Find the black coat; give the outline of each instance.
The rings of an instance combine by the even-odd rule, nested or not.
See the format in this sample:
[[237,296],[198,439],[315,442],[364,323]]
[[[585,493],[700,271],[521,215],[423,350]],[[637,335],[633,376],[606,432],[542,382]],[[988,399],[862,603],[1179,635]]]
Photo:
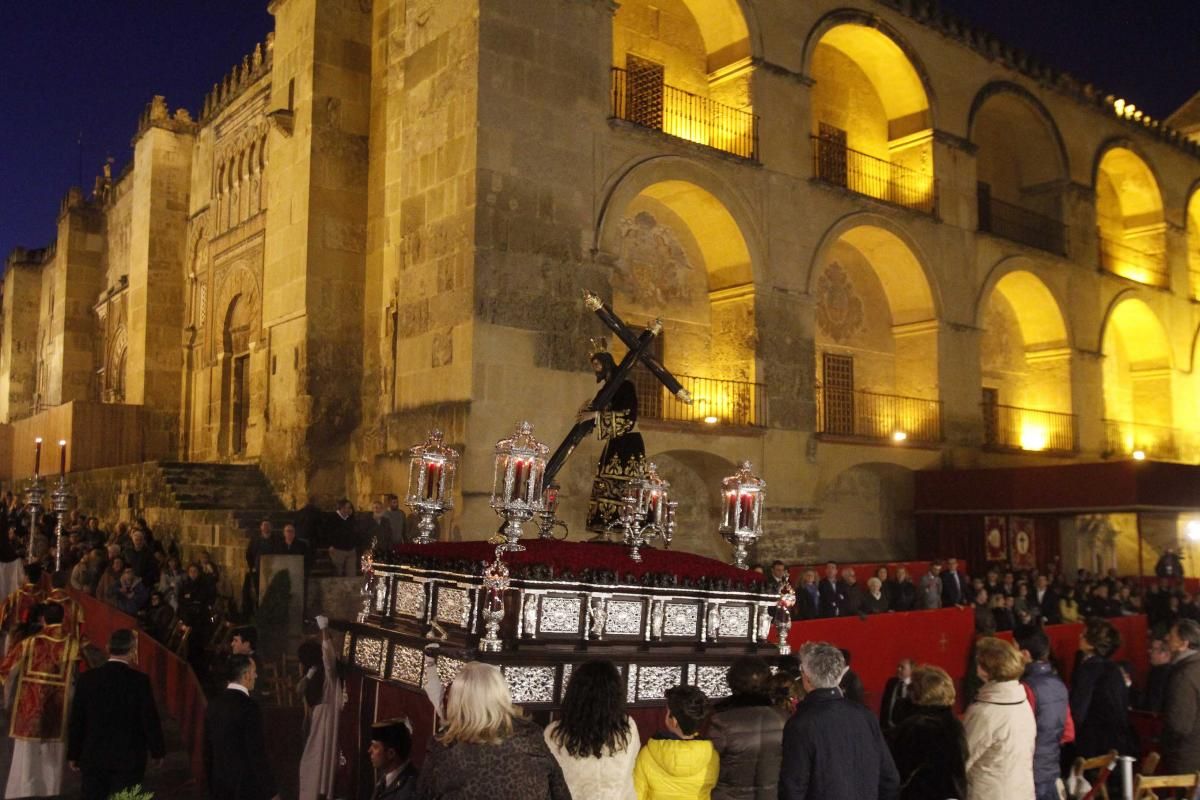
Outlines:
[[304,569],[306,574],[311,571],[313,555],[312,550],[308,542],[299,538],[295,538],[290,546],[284,541],[280,541],[275,552],[276,555],[299,555],[304,557]]
[[[960,572],[953,573],[947,570],[941,573],[942,587],[942,601],[943,607],[965,604],[971,585],[969,578],[964,574]],[[958,581],[957,586],[953,576],[957,576]]]
[[913,582],[907,578],[902,581],[892,581],[888,596],[891,610],[896,611],[911,611],[916,607],[917,599],[917,588]]
[[786,719],[783,713],[774,708],[766,696],[736,695],[716,703],[710,720],[708,734],[720,758],[720,771],[718,781],[711,794],[713,800],[776,800],[780,766],[782,733]]
[[804,620],[809,620],[814,619],[820,616],[820,599],[819,592],[815,599],[805,586],[801,585],[796,588],[796,603],[792,611],[792,615],[793,619]]
[[433,738],[419,777],[417,797],[426,800],[569,800],[571,795],[558,763],[546,745],[541,727],[526,719],[518,718],[513,721],[513,734],[496,744],[476,744],[457,742],[448,746]]
[[[1059,596],[1053,589],[1048,587],[1045,591],[1040,606],[1039,613],[1045,620],[1047,624],[1060,624],[1062,620],[1059,608]],[[1036,602],[1036,589],[1030,591],[1030,599]]]
[[911,713],[913,706],[908,695],[911,690],[911,686],[907,686],[901,691],[903,685],[898,677],[893,676],[886,681],[880,708],[880,721],[882,729],[886,732],[895,727]]
[[1072,684],[1070,692],[1070,706],[1076,733],[1075,743],[1078,754],[1085,758],[1101,755],[1113,749],[1124,755],[1136,755],[1136,745],[1128,717],[1129,695],[1120,667],[1111,660],[1097,656],[1088,656],[1080,663],[1072,675]]
[[883,800],[896,800],[899,795],[899,778],[891,754],[886,746],[877,720],[865,706],[845,700],[837,689],[817,689],[809,693],[785,727],[783,738],[783,757],[779,787],[779,800],[861,800],[868,798]]
[[414,800],[416,795],[419,772],[410,762],[405,766],[391,786],[383,786],[383,776],[378,780],[369,800]]
[[887,735],[902,788],[899,797],[903,800],[941,800],[967,797],[965,766],[968,753],[964,729],[949,707],[916,706],[911,714]]
[[270,800],[277,792],[271,768],[266,752],[263,718],[258,703],[237,689],[226,688],[210,700],[206,714],[203,744],[204,765],[210,796],[215,800]]
[[826,578],[822,578],[817,585],[820,599],[820,617],[834,617],[843,615],[844,597],[842,593],[842,585],[840,581],[830,581]]
[[357,523],[353,514],[344,520],[335,512],[331,512],[324,515],[324,521],[321,539],[321,546],[345,551],[357,549],[359,532]]
[[147,754],[156,759],[164,758],[165,746],[160,721],[149,678],[143,673],[121,662],[110,661],[99,667],[80,674],[70,710],[67,753],[68,760],[79,764],[82,771],[102,770],[114,772],[143,773],[146,765]]

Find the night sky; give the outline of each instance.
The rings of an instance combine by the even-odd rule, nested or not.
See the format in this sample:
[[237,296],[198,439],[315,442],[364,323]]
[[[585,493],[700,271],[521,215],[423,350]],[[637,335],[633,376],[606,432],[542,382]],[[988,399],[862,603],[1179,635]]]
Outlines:
[[[82,184],[88,188],[107,156],[116,157],[118,172],[131,156],[130,142],[140,113],[153,94],[164,94],[171,108],[184,106],[197,115],[205,93],[273,27],[264,0],[0,0],[0,225],[0,259],[16,246],[43,246],[52,240],[58,203],[70,185],[79,183],[82,152]],[[1200,0],[959,0],[942,0],[943,8],[986,29],[1044,61],[1129,101],[1156,117],[1165,117],[1200,88]]]

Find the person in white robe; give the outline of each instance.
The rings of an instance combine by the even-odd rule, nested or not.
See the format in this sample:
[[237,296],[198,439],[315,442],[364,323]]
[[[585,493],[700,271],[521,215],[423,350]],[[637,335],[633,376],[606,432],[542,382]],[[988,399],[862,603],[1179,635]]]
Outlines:
[[[328,627],[328,617],[318,616],[316,620],[321,633],[320,652],[320,664],[308,663],[306,675],[301,683],[301,690],[304,694],[308,721],[308,733],[300,765],[299,800],[320,800],[334,797],[338,760],[338,721],[344,701],[343,686],[336,671],[336,653]],[[316,661],[302,652],[301,662]]]

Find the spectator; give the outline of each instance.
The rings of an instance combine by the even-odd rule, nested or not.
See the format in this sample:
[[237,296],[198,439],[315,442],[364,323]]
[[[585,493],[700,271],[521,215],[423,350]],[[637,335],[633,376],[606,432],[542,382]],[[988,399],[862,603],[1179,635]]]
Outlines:
[[157,588],[163,595],[164,601],[173,608],[178,610],[179,604],[179,591],[186,574],[180,565],[179,558],[172,556],[167,558],[166,565],[160,574]]
[[335,575],[344,577],[357,575],[357,537],[353,515],[353,507],[348,499],[344,498],[338,502],[336,512],[326,517],[324,539],[334,566]]
[[786,584],[790,585],[790,580],[786,564],[780,560],[775,560],[771,566],[771,571],[764,582],[764,591],[773,594],[779,594],[782,587]]
[[1169,630],[1167,642],[1173,656],[1165,694],[1164,728],[1161,743],[1163,755],[1162,773],[1167,774],[1190,773],[1200,770],[1200,624],[1190,620],[1180,620]]
[[210,582],[215,596],[218,588],[220,577],[220,573],[218,568],[207,551],[201,550],[197,555],[200,572],[203,577]]
[[142,782],[148,757],[160,764],[165,754],[165,744],[158,713],[148,676],[133,668],[137,658],[136,637],[132,630],[118,629],[111,634],[108,643],[109,658],[105,664],[82,674],[77,681],[70,711],[67,756],[72,768],[82,772],[82,795],[85,800],[105,800],[109,795]]
[[1155,573],[1158,578],[1167,580],[1172,584],[1182,579],[1184,574],[1181,559],[1174,547],[1167,547],[1157,562],[1155,568]]
[[1137,753],[1128,717],[1129,698],[1127,686],[1120,667],[1110,659],[1120,645],[1119,633],[1108,621],[1097,618],[1088,618],[1079,640],[1079,649],[1082,659],[1073,673],[1070,695],[1070,708],[1076,731],[1076,749],[1079,756],[1089,758],[1115,750],[1122,754],[1133,755]]
[[245,558],[247,565],[247,572],[243,587],[243,611],[249,615],[257,607],[259,596],[259,579],[261,558],[266,555],[272,555],[278,551],[278,542],[273,534],[270,520],[264,518],[260,523],[258,534],[248,542],[245,553]]
[[1026,627],[1016,632],[1016,643],[1027,663],[1022,678],[1033,708],[1036,728],[1034,759],[1035,800],[1059,800],[1060,768],[1060,744],[1064,739],[1069,713],[1068,689],[1048,661],[1050,650],[1049,639],[1039,627]]
[[634,783],[638,800],[703,800],[710,797],[720,775],[719,757],[711,741],[698,738],[698,733],[705,716],[707,698],[701,690],[693,686],[676,686],[666,691],[665,730],[655,734],[638,755],[634,771]]
[[1009,642],[985,636],[976,642],[976,668],[979,679],[984,682],[963,718],[968,748],[966,767],[969,800],[1005,800],[1034,797],[1033,763],[1036,723],[1019,680],[1025,668],[1020,654]]
[[1002,593],[1002,585],[1000,581],[999,573],[994,569],[989,569],[986,574],[986,579],[983,586],[988,592],[989,598]]
[[158,569],[153,550],[147,542],[145,532],[140,529],[134,529],[130,535],[131,542],[129,547],[125,548],[122,555],[126,565],[148,586],[155,584],[158,580]]
[[942,604],[943,584],[940,574],[942,566],[940,561],[935,561],[930,564],[929,569],[921,579],[921,604],[924,609],[940,609]]
[[777,797],[783,729],[787,718],[774,709],[770,695],[771,675],[769,664],[761,658],[746,656],[736,660],[727,672],[727,682],[733,694],[715,704],[707,732],[719,757],[720,771],[717,784],[712,793],[712,800],[766,800]]
[[640,745],[637,727],[625,712],[626,695],[620,674],[612,662],[607,660],[589,660],[573,669],[564,696],[560,718],[545,729],[544,737],[547,747],[558,763],[573,798],[594,798],[598,800],[635,800],[636,796],[632,776]]
[[1166,640],[1161,638],[1154,638],[1149,645],[1149,669],[1144,690],[1137,695],[1133,706],[1139,710],[1155,713],[1161,713],[1164,707],[1167,683],[1171,670],[1172,653]]
[[873,576],[867,580],[867,592],[863,597],[861,611],[867,614],[873,614],[886,613],[889,609],[888,599],[883,589],[883,584],[879,577]]
[[900,800],[942,800],[946,798],[967,798],[966,764],[968,753],[964,729],[952,710],[956,699],[954,684],[949,675],[938,666],[922,665],[912,670],[911,711],[889,735],[889,742],[901,785]]
[[[328,619],[318,614],[316,621],[321,637],[320,642],[308,640],[300,645],[298,656],[305,673],[300,685],[309,721],[309,729],[300,763],[299,800],[316,800],[320,797],[334,798],[338,756],[338,719],[343,703],[343,686],[337,673],[336,654],[328,628]],[[408,756],[409,749],[399,731],[382,731],[386,736],[372,742],[372,762],[386,791],[376,796],[398,800],[407,794],[415,797],[415,770],[403,768]],[[395,750],[394,754],[388,753],[389,748]]]
[[277,553],[281,555],[299,555],[303,557],[304,572],[306,576],[311,572],[312,564],[312,550],[308,543],[298,537],[296,526],[291,523],[286,523],[283,529],[283,539],[278,548]]
[[1028,622],[1032,621],[1034,612],[1034,604],[1030,602],[1029,593],[1029,587],[1026,581],[1022,580],[1017,583],[1013,606],[1014,618],[1019,618]]
[[121,612],[138,617],[149,603],[149,590],[139,577],[134,572],[133,567],[125,567],[119,582],[114,587],[110,600]]
[[828,643],[810,642],[801,647],[802,680],[806,695],[784,729],[779,794],[779,800],[863,800],[870,797],[891,800],[898,797],[899,781],[896,768],[874,715],[860,704],[847,701],[838,689],[839,682],[846,669],[846,663],[840,651]]
[[513,706],[508,686],[498,667],[480,662],[470,662],[461,667],[449,688],[443,732],[432,740],[418,782],[418,798],[454,797],[463,800],[569,800],[571,796],[561,769],[547,747],[540,727],[519,715],[519,710]]
[[880,710],[880,718],[881,728],[885,733],[897,726],[907,715],[911,709],[910,689],[912,680],[913,660],[905,657],[899,661],[895,675],[889,678],[884,687]]
[[842,598],[840,608],[840,615],[845,616],[858,614],[862,612],[865,597],[861,587],[857,584],[855,569],[846,567],[842,572],[842,581],[840,587],[840,591]]
[[843,614],[844,597],[842,593],[842,585],[838,578],[838,567],[836,562],[827,562],[825,570],[825,577],[819,582],[818,587],[820,602],[820,617],[837,617]]
[[894,611],[910,611],[916,608],[917,598],[917,588],[913,583],[905,566],[898,566],[896,572],[896,576],[888,598],[890,609]]
[[943,607],[947,607],[967,604],[969,600],[967,590],[971,583],[968,577],[958,571],[958,563],[956,557],[947,558],[945,571],[940,575],[942,583],[942,592],[941,603]]
[[104,602],[115,603],[115,592],[118,584],[124,572],[124,561],[119,555],[111,558],[103,572],[97,580],[96,589],[96,597]]
[[165,643],[169,638],[174,625],[176,614],[173,608],[165,602],[162,593],[156,590],[150,593],[149,602],[146,610],[145,629],[155,640]]
[[842,648],[840,652],[843,658],[846,669],[839,684],[839,686],[845,699],[862,704],[864,702],[865,692],[862,682],[857,674],[850,666],[852,658],[851,650]]
[[1038,613],[1043,624],[1058,624],[1062,621],[1059,607],[1059,596],[1050,585],[1048,577],[1041,574],[1036,577],[1035,590],[1033,600],[1038,609]]
[[1068,585],[1059,600],[1059,618],[1061,622],[1069,624],[1079,622],[1081,619],[1080,609],[1076,598],[1076,589]]
[[1015,621],[1012,611],[1009,607],[1009,598],[1006,598],[1001,592],[991,597],[989,601],[989,605],[993,623],[993,629],[996,631],[1011,631],[1015,626]]
[[382,502],[376,501],[372,503],[371,515],[364,522],[360,539],[363,550],[377,548],[381,551],[388,551],[392,544],[392,534],[389,520]]
[[203,760],[208,787],[213,800],[273,800],[279,797],[266,750],[263,717],[257,702],[250,697],[258,679],[255,663],[249,656],[233,655],[229,661],[230,681],[225,689],[208,701],[203,738]]
[[[368,750],[368,754],[378,780],[370,800],[415,800],[419,773],[409,760],[412,738],[406,720],[397,719],[378,722],[372,726],[371,740]],[[306,796],[302,789],[301,800],[316,800],[317,794]],[[337,753],[336,748],[331,754],[330,770]],[[320,797],[333,797],[331,782],[329,794],[321,793]]]
[[387,505],[386,514],[392,536],[391,543],[394,546],[408,543],[407,530],[407,521],[405,513],[401,507],[399,497],[393,493],[386,495]]
[[801,576],[801,581],[796,591],[796,604],[793,608],[792,615],[794,619],[808,620],[817,618],[820,614],[820,595],[817,583],[817,575],[814,569],[806,569]]

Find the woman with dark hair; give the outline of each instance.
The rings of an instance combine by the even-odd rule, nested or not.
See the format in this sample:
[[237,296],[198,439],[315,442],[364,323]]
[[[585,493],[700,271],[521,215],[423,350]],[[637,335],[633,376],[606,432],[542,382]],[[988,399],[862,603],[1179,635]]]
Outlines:
[[607,660],[589,660],[572,671],[564,697],[561,718],[548,726],[544,733],[546,744],[560,766],[572,797],[602,800],[637,800],[633,782],[633,768],[641,745],[637,728],[625,712],[625,693],[620,674],[614,664]]
[[710,722],[709,737],[720,758],[720,771],[717,784],[712,793],[712,800],[772,800],[776,797],[781,764],[783,729],[787,719],[773,705],[770,693],[772,684],[769,664],[759,657],[742,657],[733,663],[726,676],[732,695],[716,703]]
[[1120,666],[1112,660],[1112,656],[1120,646],[1120,635],[1114,626],[1105,619],[1094,617],[1088,619],[1079,640],[1079,650],[1082,658],[1072,676],[1070,695],[1070,708],[1076,731],[1075,743],[1078,756],[1089,758],[1115,750],[1124,755],[1138,755],[1135,738],[1128,722],[1129,694]]

